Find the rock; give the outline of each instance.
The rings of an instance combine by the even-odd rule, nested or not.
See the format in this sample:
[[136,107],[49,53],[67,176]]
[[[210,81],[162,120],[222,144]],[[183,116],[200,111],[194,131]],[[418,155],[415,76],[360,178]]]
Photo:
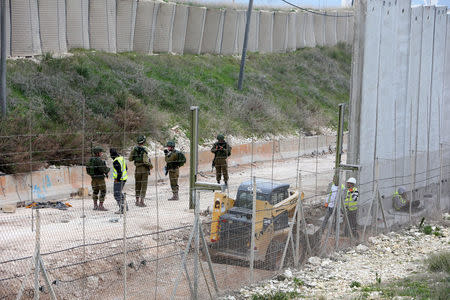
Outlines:
[[413,297],[405,296],[396,296],[391,299],[393,300],[410,300],[414,299]]
[[360,244],[356,247],[356,251],[359,253],[363,253],[368,251],[369,249],[368,247],[362,244]]
[[87,283],[88,287],[92,289],[96,289],[98,287],[99,279],[97,276],[89,276],[87,279]]
[[322,261],[321,266],[324,267],[328,267],[331,263],[332,261],[330,259],[326,259]]
[[321,264],[321,259],[318,257],[313,257],[315,256],[311,257],[308,260],[309,263],[313,265],[316,265],[317,266]]
[[375,245],[379,243],[379,240],[375,237],[369,237],[368,240],[369,242]]
[[283,274],[285,277],[289,279],[293,277],[293,274],[291,270],[290,269],[286,269]]

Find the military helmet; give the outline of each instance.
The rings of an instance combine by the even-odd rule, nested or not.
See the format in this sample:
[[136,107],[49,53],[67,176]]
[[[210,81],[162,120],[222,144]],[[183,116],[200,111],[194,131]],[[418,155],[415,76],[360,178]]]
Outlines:
[[172,141],[168,141],[166,145],[168,147],[175,147],[175,142],[171,140]]
[[93,148],[92,151],[94,154],[97,154],[101,152],[104,152],[104,149],[102,147],[98,146],[97,146]]
[[398,194],[402,195],[403,194],[406,192],[405,188],[401,187],[399,187],[398,190]]
[[220,140],[218,141],[224,140],[224,135],[222,134],[218,134],[217,136],[217,140]]
[[137,141],[138,144],[142,144],[146,142],[146,138],[145,135],[142,135],[138,137],[136,141]]

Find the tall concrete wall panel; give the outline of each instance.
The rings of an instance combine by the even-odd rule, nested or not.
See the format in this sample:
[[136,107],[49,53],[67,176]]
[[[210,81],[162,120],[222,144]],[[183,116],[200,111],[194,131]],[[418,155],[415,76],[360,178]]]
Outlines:
[[139,1],[137,8],[135,31],[134,37],[133,46],[134,51],[146,54],[153,53],[153,48],[154,36],[156,20],[156,16],[158,9],[160,3],[155,2],[151,1]]
[[[11,28],[10,11],[9,1],[6,1],[6,39],[7,43],[6,48],[6,55],[9,56],[11,55],[10,47],[11,37],[10,32]],[[1,28],[1,22],[0,24],[0,30]],[[1,39],[0,41],[0,47],[1,45]],[[0,8],[0,13],[1,11],[1,6]]]
[[[347,27],[348,17],[338,17],[336,21],[336,36],[337,42],[347,42]],[[347,13],[340,13],[338,14],[342,16],[347,15]]]
[[317,45],[316,40],[314,26],[314,14],[308,13],[306,15],[305,38],[305,47],[314,47]]
[[41,54],[41,49],[39,29],[39,21],[37,0],[15,0],[10,2],[11,6],[11,52],[12,56],[29,56]]
[[273,46],[272,51],[275,52],[282,53],[286,52],[287,47],[288,27],[288,14],[283,12],[275,12],[274,15],[273,36],[272,41],[273,39]]
[[260,12],[259,35],[258,45],[259,47],[259,52],[264,53],[271,53],[273,48],[273,26],[274,12],[262,11]]
[[382,8],[381,3],[372,1],[367,4],[365,31],[364,58],[363,62],[364,68],[362,75],[361,102],[361,111],[359,128],[361,128],[360,134],[359,147],[361,169],[360,176],[360,187],[361,193],[367,193],[371,191],[373,186],[374,172],[374,165],[376,142],[377,114],[378,90],[377,86],[378,81],[379,63],[380,58],[381,18]]
[[433,64],[432,73],[430,106],[429,110],[430,114],[429,119],[429,136],[427,154],[428,152],[427,161],[428,179],[428,184],[433,183],[437,183],[440,175],[440,152],[440,109],[441,101],[443,96],[444,76],[445,52],[447,11],[447,7],[436,7],[435,13],[434,34],[433,57]]
[[213,8],[208,8],[206,13],[205,26],[202,42],[201,53],[216,53],[216,54],[220,53],[220,49],[222,40],[223,28],[224,10]]
[[90,47],[97,50],[115,53],[116,51],[116,0],[90,0],[89,5],[89,27]]
[[316,44],[318,46],[324,46],[325,44],[325,21],[326,17],[320,14],[315,14],[313,15],[314,27],[314,32]]
[[421,188],[426,186],[427,182],[427,154],[428,148],[430,108],[432,68],[433,56],[434,28],[435,7],[426,6],[424,9],[423,18],[422,41],[421,61],[419,89],[419,108],[418,121],[417,150],[416,173],[416,188]]
[[338,13],[336,12],[330,12],[332,13],[328,13],[325,17],[325,45],[328,46],[333,46],[337,44],[337,22],[339,18],[337,17]]
[[356,17],[352,16],[348,18],[347,19],[347,32],[346,36],[347,40],[347,43],[351,45],[353,44],[354,35],[355,27],[354,29],[355,24],[354,23],[355,18]]
[[253,11],[251,16],[250,23],[249,35],[248,44],[248,51],[253,52],[257,52],[258,50],[259,29],[260,15],[259,11]]
[[242,10],[238,10],[237,13],[237,26],[236,30],[237,30],[236,38],[236,42],[237,54],[241,54],[243,49],[243,45],[245,33],[246,19],[246,11]]
[[42,52],[57,53],[59,54],[67,52],[66,29],[66,13],[65,0],[40,0],[38,3],[39,14],[40,36],[41,40]]
[[296,47],[297,49],[306,47],[306,27],[307,17],[306,13],[300,11],[296,13],[296,30],[295,28],[296,34]]
[[158,9],[156,19],[153,48],[153,52],[158,53],[163,53],[172,52],[172,42],[173,24],[175,16],[175,12],[176,4],[170,3],[161,2]]
[[288,16],[288,32],[287,37],[288,35],[287,46],[287,51],[295,51],[297,47],[297,35],[296,33],[297,27],[296,23],[297,15],[295,12],[290,12]]
[[175,16],[173,25],[172,36],[172,52],[179,54],[184,54],[184,49],[186,33],[188,17],[188,6],[178,4],[176,7]]
[[116,47],[118,52],[128,52],[133,50],[133,46],[135,26],[136,19],[137,5],[137,0],[117,0],[117,12],[116,31],[117,35],[116,40],[117,44]]
[[405,163],[403,158],[408,156],[410,152],[408,145],[410,144],[407,138],[410,134],[406,131],[409,127],[409,123],[407,102],[408,74],[408,59],[410,39],[410,31],[411,11],[410,0],[398,0],[397,5],[397,9],[393,10],[394,18],[397,23],[395,35],[396,35],[395,54],[396,65],[394,69],[395,73],[394,90],[396,94],[395,97],[394,125],[395,143],[394,151],[395,185],[398,186],[408,182],[406,176],[409,172],[405,173],[405,166],[410,166],[410,161]]
[[445,78],[444,82],[443,97],[441,113],[441,134],[442,138],[441,139],[443,143],[450,144],[450,130],[448,130],[450,127],[450,118],[447,116],[450,116],[450,13],[447,13],[447,22],[446,26],[447,30],[446,33],[446,42],[445,61],[444,78]]
[[196,7],[190,6],[188,10],[189,11],[188,16],[188,20],[187,25],[185,42],[184,49],[184,53],[196,54],[200,54],[205,21],[206,11],[206,7]]
[[221,54],[227,55],[236,54],[237,52],[237,35],[238,15],[237,10],[227,9],[224,16],[224,21],[222,41],[221,50]]
[[78,48],[90,49],[89,40],[89,0],[66,0],[66,8],[67,30],[66,34],[67,36],[67,44],[69,49]]

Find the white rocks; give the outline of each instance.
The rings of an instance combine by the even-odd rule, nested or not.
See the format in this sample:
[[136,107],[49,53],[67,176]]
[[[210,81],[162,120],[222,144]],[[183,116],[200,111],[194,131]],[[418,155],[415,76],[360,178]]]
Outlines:
[[356,251],[359,253],[363,253],[368,251],[369,249],[368,247],[362,244],[360,244],[356,247]]
[[321,259],[318,257],[310,257],[308,260],[308,262],[312,265],[313,265],[317,266],[321,264]]
[[373,245],[379,244],[379,240],[375,237],[369,237],[368,240],[370,243],[375,244]]
[[322,267],[326,267],[331,266],[329,265],[333,262],[329,259],[324,259],[321,264]]
[[283,274],[286,278],[291,279],[293,276],[293,274],[291,270],[290,269],[286,269]]

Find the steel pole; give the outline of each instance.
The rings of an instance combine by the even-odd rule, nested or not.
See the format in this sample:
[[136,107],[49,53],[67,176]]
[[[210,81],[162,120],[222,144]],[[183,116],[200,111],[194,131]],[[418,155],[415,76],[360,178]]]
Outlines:
[[0,52],[1,59],[1,63],[0,70],[1,68],[0,82],[1,80],[0,87],[0,93],[2,100],[2,116],[5,117],[7,112],[6,85],[6,50],[7,46],[6,31],[6,0],[1,0],[1,17],[0,15],[1,23],[1,54]]
[[339,103],[339,113],[338,128],[336,146],[335,168],[336,173],[339,177],[339,173],[338,170],[340,166],[341,161],[342,149],[342,144],[344,125],[344,112],[345,104],[341,103],[340,105]]
[[256,182],[256,177],[251,178],[253,182],[252,190],[253,194],[252,209],[252,219],[251,230],[250,259],[251,284],[252,283],[254,282],[254,262],[255,254],[254,250],[255,246],[255,237],[256,217],[256,197],[257,193]]
[[242,90],[243,79],[244,75],[245,64],[248,41],[249,31],[250,26],[251,16],[253,5],[253,0],[249,0],[249,3],[247,12],[247,16],[245,32],[244,39],[242,54],[241,61],[239,77],[238,82],[238,90]]
[[194,201],[195,197],[195,183],[197,178],[198,154],[198,110],[199,110],[198,106],[190,106],[191,116],[191,126],[190,149],[190,170],[189,203],[189,209],[193,209],[195,205]]

